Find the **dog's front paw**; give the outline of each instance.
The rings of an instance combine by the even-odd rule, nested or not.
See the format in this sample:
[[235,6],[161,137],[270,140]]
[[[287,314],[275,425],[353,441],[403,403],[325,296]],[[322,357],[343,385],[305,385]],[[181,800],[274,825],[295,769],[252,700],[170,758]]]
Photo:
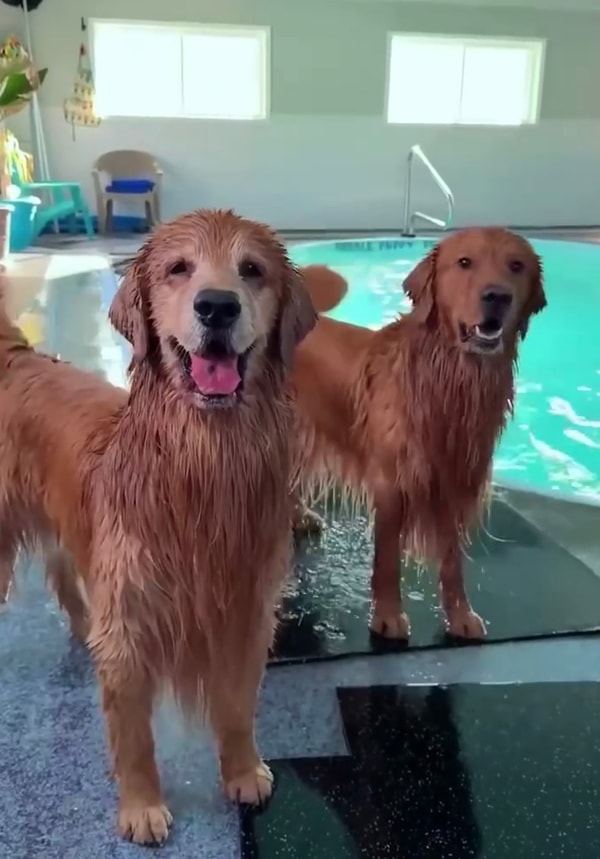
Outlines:
[[173,819],[168,809],[163,805],[145,806],[125,805],[120,808],[118,819],[118,831],[122,837],[135,843],[143,845],[160,845],[167,839]]
[[484,640],[487,634],[486,626],[482,618],[468,607],[457,608],[447,613],[447,630],[449,635],[456,638],[475,640]]
[[393,640],[408,641],[410,637],[410,623],[408,615],[396,604],[374,602],[373,611],[370,624],[370,628],[372,632],[385,638]]
[[272,794],[274,780],[271,770],[263,761],[253,770],[225,781],[224,786],[225,794],[229,800],[236,803],[257,806],[265,804]]

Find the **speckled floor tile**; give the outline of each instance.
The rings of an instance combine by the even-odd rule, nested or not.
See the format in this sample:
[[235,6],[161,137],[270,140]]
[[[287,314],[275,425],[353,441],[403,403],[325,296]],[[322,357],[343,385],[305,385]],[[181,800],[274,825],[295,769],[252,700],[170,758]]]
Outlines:
[[348,755],[283,761],[273,764],[279,787],[268,809],[264,813],[242,812],[242,859],[344,859],[530,859],[596,859],[600,852],[600,818],[597,813],[600,790],[596,776],[600,767],[600,726],[591,716],[600,707],[600,687],[597,683],[555,684],[539,683],[507,686],[489,685],[348,688],[339,691],[340,708],[348,742]]

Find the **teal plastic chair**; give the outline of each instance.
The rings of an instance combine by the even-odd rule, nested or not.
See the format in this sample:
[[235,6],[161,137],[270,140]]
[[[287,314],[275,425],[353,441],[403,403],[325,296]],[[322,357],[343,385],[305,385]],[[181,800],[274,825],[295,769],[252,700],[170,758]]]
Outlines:
[[77,233],[77,217],[81,218],[88,238],[94,237],[94,230],[88,207],[85,201],[80,183],[73,182],[47,181],[24,183],[20,181],[17,171],[13,171],[11,177],[13,184],[18,186],[21,190],[22,196],[37,196],[41,198],[42,202],[37,211],[34,224],[34,232],[35,236],[39,235],[47,225],[60,219],[68,218],[69,230],[73,234]]

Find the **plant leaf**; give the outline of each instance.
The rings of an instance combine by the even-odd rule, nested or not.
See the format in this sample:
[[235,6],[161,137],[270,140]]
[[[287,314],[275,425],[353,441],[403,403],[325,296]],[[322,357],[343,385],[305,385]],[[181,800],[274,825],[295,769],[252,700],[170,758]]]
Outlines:
[[[23,99],[27,99],[37,87],[33,86],[28,76],[23,72],[15,72],[9,74],[0,81],[0,107],[8,107]],[[39,82],[38,86],[42,84],[47,74],[48,69],[42,69],[37,73]]]

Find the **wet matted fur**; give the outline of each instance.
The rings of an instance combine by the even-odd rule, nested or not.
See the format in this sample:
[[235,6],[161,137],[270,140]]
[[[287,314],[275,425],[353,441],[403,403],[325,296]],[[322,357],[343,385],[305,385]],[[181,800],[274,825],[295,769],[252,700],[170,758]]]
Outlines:
[[[409,624],[401,595],[400,566],[404,554],[438,565],[440,597],[450,635],[478,639],[485,635],[485,624],[471,608],[463,585],[462,550],[469,529],[479,517],[488,495],[494,447],[514,406],[514,376],[519,340],[525,336],[531,316],[546,306],[540,261],[526,239],[501,228],[471,228],[444,239],[410,274],[403,285],[413,304],[412,312],[377,332],[324,317],[296,351],[293,375],[308,489],[335,481],[345,492],[367,498],[373,513],[374,542],[372,631],[392,639],[409,638]],[[320,280],[310,284],[314,306],[321,311],[335,304],[334,286],[331,282],[323,303],[320,297]],[[312,519],[309,510],[295,515],[303,524]],[[338,288],[340,300],[346,289]]]
[[215,733],[226,796],[245,803],[260,803],[271,794],[272,777],[256,750],[253,725],[257,694],[274,628],[274,610],[290,561],[289,483],[293,452],[287,370],[294,348],[313,326],[316,316],[302,280],[273,231],[229,212],[200,210],[158,227],[128,270],[110,310],[111,322],[134,344],[130,392],[117,389],[93,375],[35,353],[1,310],[0,328],[0,591],[7,592],[18,548],[43,544],[48,577],[77,634],[86,637],[95,658],[114,769],[120,792],[118,827],[122,835],[140,843],[162,843],[172,820],[161,793],[151,726],[153,700],[165,685],[171,689],[188,716],[207,715]]

